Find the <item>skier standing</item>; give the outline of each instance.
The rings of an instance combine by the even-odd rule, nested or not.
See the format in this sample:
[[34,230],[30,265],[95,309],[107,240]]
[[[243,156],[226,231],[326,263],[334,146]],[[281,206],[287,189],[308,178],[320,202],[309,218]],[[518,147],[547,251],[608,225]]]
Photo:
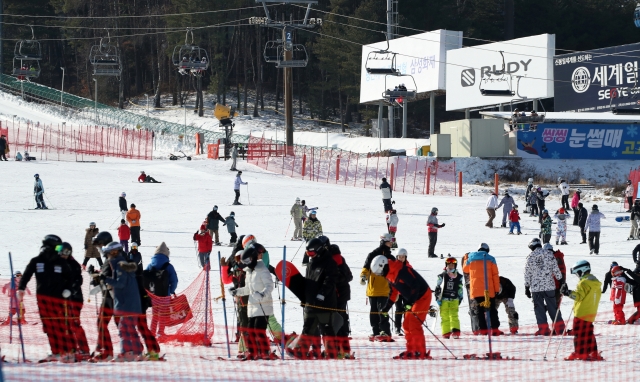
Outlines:
[[624,272],[621,266],[615,266],[610,270],[611,278],[611,288],[610,299],[613,303],[614,320],[608,322],[615,325],[625,325],[626,323],[624,310],[624,305],[626,301],[626,289],[627,279],[623,274]]
[[539,220],[538,218],[539,223],[542,223],[543,215],[542,211],[546,210],[545,209],[545,200],[548,195],[549,194],[545,195],[543,190],[539,187],[538,187],[535,195],[536,195],[538,211],[540,211],[539,216]]
[[214,205],[213,209],[208,213],[207,218],[207,228],[212,239],[216,239],[214,240],[215,245],[220,245],[219,236],[219,222],[226,222],[218,211],[218,206]]
[[557,264],[562,276],[560,280],[554,278],[555,286],[555,296],[558,309],[559,309],[561,302],[561,296],[560,289],[563,283],[566,278],[566,266],[564,260],[564,254],[559,250],[554,250],[553,246],[549,242],[543,245],[543,249],[548,251],[553,254]]
[[370,323],[373,334],[369,336],[369,341],[374,341],[389,342],[393,341],[388,316],[380,314],[385,306],[390,293],[389,282],[382,276],[377,275],[371,271],[371,264],[374,258],[380,255],[387,256],[391,256],[392,237],[388,232],[380,236],[380,243],[378,247],[369,254],[365,260],[360,276],[360,284],[363,285],[367,284],[366,294],[369,299],[370,311]]
[[228,233],[230,234],[230,245],[234,245],[237,239],[236,228],[237,227],[239,227],[235,221],[235,212],[231,211],[229,216],[226,217],[223,226],[227,226]]
[[131,231],[129,227],[124,219],[122,219],[121,224],[118,228],[118,238],[120,243],[123,247],[124,252],[128,254],[129,250],[128,243],[131,237]]
[[167,275],[168,281],[168,292],[166,296],[158,295],[159,298],[154,301],[151,325],[150,329],[152,334],[158,338],[165,335],[164,330],[166,321],[170,310],[169,307],[171,297],[169,296],[174,295],[178,284],[178,277],[174,268],[169,259],[170,250],[163,241],[156,249],[150,263],[147,267],[147,271],[164,269]]
[[567,219],[570,217],[568,213],[565,213],[565,208],[560,208],[554,217],[557,219],[556,234],[556,245],[560,244],[562,245],[566,245]]
[[633,325],[640,317],[640,275],[636,271],[632,271],[626,268],[623,268],[627,277],[627,282],[633,286],[632,295],[633,295],[634,307],[636,308],[636,312],[631,315],[627,321],[627,324]]
[[496,209],[499,209],[502,205],[503,209],[503,214],[501,226],[502,228],[506,228],[507,226],[506,224],[509,214],[513,208],[515,204],[513,197],[509,195],[508,191],[505,191],[502,199]]
[[302,207],[300,203],[300,198],[296,198],[294,205],[291,207],[290,212],[291,218],[294,223],[294,231],[293,235],[291,239],[293,241],[298,240],[302,240],[302,227],[303,219],[305,215]]
[[341,253],[340,248],[334,244],[329,245],[329,253],[332,257],[338,268],[338,278],[336,283],[337,297],[337,313],[341,315],[344,323],[336,333],[338,341],[338,358],[352,358],[349,336],[350,334],[350,322],[347,304],[351,296],[351,291],[349,283],[353,280],[352,272]]
[[559,183],[558,187],[561,193],[561,207],[566,210],[569,210],[570,206],[569,207],[568,197],[569,199],[570,190],[569,186],[565,180],[559,177],[558,179]]
[[233,203],[233,205],[242,205],[239,201],[240,195],[240,186],[243,185],[248,185],[248,182],[243,182],[241,178],[242,171],[238,171],[235,179],[234,184],[235,199]]
[[[107,260],[101,267],[99,272],[94,272],[91,265],[88,270],[92,278],[91,286],[101,286],[102,294],[102,302],[98,316],[98,337],[96,346],[96,350],[93,355],[94,361],[110,361],[113,357],[113,347],[110,333],[108,329],[109,323],[113,315],[113,309],[114,303],[112,294],[109,287],[104,284],[103,280],[108,277],[112,276],[113,271],[109,262]],[[109,250],[108,246],[112,241],[112,236],[109,232],[105,231],[97,234],[92,240],[92,245],[98,248],[105,257],[107,255],[103,249]]]
[[530,201],[530,197],[532,193],[533,187],[533,178],[529,178],[525,194],[525,202],[526,204],[524,213],[525,212],[532,212],[531,207]]
[[588,216],[586,220],[586,226],[589,232],[588,238],[589,242],[590,254],[599,254],[599,249],[600,245],[599,241],[601,228],[601,219],[606,219],[605,215],[598,211],[598,206],[594,204],[591,212]]
[[486,210],[489,217],[488,221],[485,225],[486,227],[493,228],[493,220],[495,219],[496,215],[496,211],[498,204],[497,196],[496,196],[495,192],[492,192],[487,201],[486,206]]
[[71,270],[66,262],[56,252],[55,248],[63,242],[57,235],[46,235],[43,240],[39,255],[31,259],[25,270],[18,286],[17,295],[18,302],[22,303],[26,287],[34,274],[36,278],[36,296],[43,332],[47,335],[52,354],[45,359],[49,361],[57,361],[62,356],[69,353],[71,349],[70,342],[64,338],[65,326],[63,305],[59,303],[62,299],[65,290],[68,294],[71,286]]
[[516,288],[510,280],[504,277],[500,276],[499,279],[500,280],[501,292],[496,295],[496,310],[501,306],[499,305],[504,304],[508,319],[510,333],[513,335],[518,334],[519,324],[519,317],[513,301],[515,298],[516,292]]
[[578,204],[580,203],[581,195],[581,190],[579,189],[577,190],[576,190],[572,198],[571,203],[571,207],[574,213],[574,217],[573,224],[575,226],[579,225],[579,209]]
[[1,136],[0,134],[0,160],[1,162],[4,158],[4,161],[7,161],[6,154],[8,151],[8,147],[6,137],[3,133]]
[[237,171],[236,166],[237,159],[238,155],[238,147],[237,143],[235,144],[233,144],[231,155],[232,162],[230,170],[233,171]]
[[588,214],[588,212],[586,208],[584,208],[583,203],[578,203],[578,213],[579,217],[578,219],[578,223],[580,230],[582,240],[579,244],[586,244],[587,242],[586,229],[586,225]]
[[[309,219],[305,221],[302,231],[302,235],[305,241],[308,242],[313,239],[323,235],[323,231],[321,223],[317,218],[316,210],[311,211]],[[309,259],[305,252],[302,263],[304,267],[309,263]]]
[[122,192],[119,198],[119,207],[122,219],[125,219],[126,214],[128,209],[127,208],[126,193],[124,192]]
[[[524,271],[525,289],[525,294],[528,298],[533,299],[534,308],[538,329],[534,335],[542,335],[561,334],[564,330],[564,324],[561,313],[558,309],[555,297],[555,285],[554,278],[563,284],[562,274],[552,253],[542,248],[542,244],[538,238],[533,238],[527,247],[532,251],[527,257]],[[555,320],[555,327],[550,330],[546,317],[547,311],[552,321]]]
[[518,211],[518,206],[514,204],[513,208],[509,214],[509,218],[510,230],[508,234],[513,234],[514,227],[515,228],[517,228],[517,234],[519,235],[521,234],[521,230],[519,220],[520,222],[520,217]]
[[136,209],[136,205],[132,203],[129,210],[126,215],[126,219],[129,224],[131,237],[131,241],[137,243],[141,246],[140,229],[141,231],[140,223],[141,213]]
[[403,327],[406,340],[406,350],[393,358],[398,359],[431,359],[430,352],[426,348],[425,338],[423,328],[427,313],[430,309],[432,292],[427,282],[414,269],[409,267],[404,263],[395,260],[392,255],[377,255],[371,263],[371,272],[380,277],[384,277],[391,286],[391,293],[381,312],[387,313],[393,305],[398,295],[402,295],[406,302]]
[[633,204],[633,197],[634,191],[633,186],[631,180],[627,180],[627,186],[625,190],[625,197],[627,201],[629,208],[630,209],[626,211],[631,213],[631,209]]
[[603,360],[597,349],[597,342],[594,333],[594,327],[593,323],[596,317],[599,303],[601,296],[601,284],[596,277],[591,274],[591,268],[589,262],[580,259],[571,269],[571,274],[577,275],[580,279],[575,290],[569,290],[567,284],[563,284],[562,293],[571,299],[575,300],[573,309],[574,315],[572,334],[574,335],[574,352],[569,355],[565,360],[589,360],[596,361]]
[[[397,215],[397,211],[393,208],[388,214],[386,219],[388,230],[389,233],[395,238],[399,221],[399,219]],[[398,242],[394,241],[392,248],[397,248],[397,243]]]
[[82,269],[86,271],[86,266],[88,262],[91,258],[95,258],[98,262],[99,266],[103,265],[99,250],[93,245],[92,240],[99,232],[95,222],[90,222],[90,227],[85,230],[84,249],[85,250],[84,259],[82,265]]
[[547,209],[543,209],[540,215],[541,220],[540,224],[541,226],[541,230],[539,236],[543,243],[548,243],[551,238],[551,232],[552,220],[549,215]]
[[34,175],[35,180],[34,185],[34,190],[35,200],[37,205],[35,209],[48,209],[44,201],[44,188],[41,180],[38,173]]
[[464,270],[464,266],[468,259],[469,253],[464,253],[462,260],[463,270],[463,274],[465,282],[465,289],[466,289],[469,302],[469,314],[471,322],[471,326],[473,334],[476,335],[480,334],[480,330],[478,318],[478,304],[476,300],[471,297],[470,286],[470,281],[471,281],[469,272]]
[[631,209],[630,222],[631,220],[631,228],[628,240],[636,240],[640,239],[640,237],[638,234],[638,220],[640,220],[640,199],[636,199],[632,208]]
[[305,200],[301,200],[301,205],[303,213],[302,223],[303,221],[303,223],[307,220],[308,216],[307,214],[311,211],[314,211],[318,209],[318,207],[313,207],[311,208],[306,205],[306,201]]
[[446,223],[438,224],[438,218],[437,220],[438,209],[435,207],[433,207],[427,221],[428,233],[429,240],[428,255],[429,258],[437,258],[437,255],[435,253],[435,247],[437,242],[438,230],[439,228],[443,228]]
[[452,337],[456,339],[460,337],[460,324],[458,315],[459,309],[459,305],[463,299],[463,282],[462,277],[457,271],[457,260],[453,257],[448,257],[445,261],[445,266],[444,271],[438,277],[435,292],[435,297],[437,302],[440,307],[441,322],[442,334],[444,338],[448,338]]
[[382,178],[382,182],[378,189],[380,189],[382,194],[383,204],[385,212],[392,210],[392,200],[391,202],[392,194],[392,188],[390,184],[388,183],[386,178]]
[[[491,335],[498,335],[502,332],[498,330],[500,323],[495,303],[495,295],[500,293],[499,273],[495,258],[489,254],[489,245],[481,242],[478,251],[469,253],[465,263],[463,263],[463,272],[469,273],[470,281],[470,292],[471,298],[476,300],[478,308],[478,321],[480,334],[488,335],[491,327]],[[490,322],[487,322],[487,314],[489,314]]]
[[204,267],[205,265],[209,263],[210,254],[212,250],[212,240],[211,236],[207,230],[205,225],[204,224],[200,226],[199,232],[194,233],[193,240],[197,242],[198,259],[200,267]]
[[530,213],[529,217],[536,217],[538,216],[540,212],[538,209],[537,200],[538,202],[537,194],[535,190],[530,194],[528,201],[528,202],[530,206]]
[[[394,321],[393,321],[395,328],[395,334],[399,336],[403,336],[402,329],[403,316],[405,312],[406,305],[405,301],[403,297],[399,295],[396,301],[395,306]],[[395,255],[397,260],[400,262],[405,263],[406,266],[411,268],[412,267],[407,258],[407,251],[404,249],[402,249],[397,251]]]
[[[246,274],[244,270],[244,265],[241,261],[241,257],[243,253],[243,241],[245,236],[241,234],[228,259],[221,258],[222,273],[223,283],[228,284],[232,283],[234,288],[240,288],[245,286]],[[237,323],[236,342],[238,342],[238,355],[241,355],[246,349],[243,332],[244,333],[245,328],[248,328],[249,322],[247,310],[248,296],[234,296],[234,303],[237,313]]]

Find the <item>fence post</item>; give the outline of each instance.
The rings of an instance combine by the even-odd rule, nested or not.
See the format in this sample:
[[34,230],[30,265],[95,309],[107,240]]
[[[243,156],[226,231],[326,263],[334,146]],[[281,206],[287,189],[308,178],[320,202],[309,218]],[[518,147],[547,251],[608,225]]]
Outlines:
[[302,159],[302,169],[301,171],[303,180],[306,174],[306,153],[304,153]]
[[[427,164],[426,187],[426,194],[429,195],[430,193],[430,185],[431,171],[431,167],[428,165]],[[428,161],[426,162],[428,163]]]
[[394,186],[394,163],[391,163],[390,179],[390,183],[389,181],[392,191],[395,187]]
[[495,173],[494,178],[495,194],[498,195],[499,181],[499,177],[498,173]]
[[458,196],[461,197],[462,197],[462,191],[463,177],[462,172],[459,172],[458,181]]
[[340,158],[339,156],[336,160],[336,184],[339,179],[340,169]]

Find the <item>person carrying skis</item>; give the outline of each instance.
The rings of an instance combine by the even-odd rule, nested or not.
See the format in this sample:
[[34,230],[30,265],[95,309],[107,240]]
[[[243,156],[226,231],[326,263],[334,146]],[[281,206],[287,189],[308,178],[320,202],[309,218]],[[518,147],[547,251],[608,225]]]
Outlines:
[[226,222],[218,211],[218,206],[214,205],[213,209],[208,213],[207,218],[207,228],[211,237],[216,239],[214,240],[215,245],[220,245],[219,236],[219,222]]
[[240,186],[243,185],[248,185],[248,182],[243,182],[241,178],[242,171],[238,171],[235,178],[234,185],[235,199],[233,203],[233,205],[243,205],[239,202],[240,194]]
[[431,359],[430,352],[426,348],[425,338],[423,328],[427,314],[431,308],[432,292],[428,284],[418,272],[399,261],[395,260],[391,253],[375,256],[371,263],[371,272],[380,277],[384,277],[389,283],[391,287],[391,292],[382,310],[383,314],[387,314],[400,294],[406,301],[403,327],[406,340],[406,349],[393,359]]
[[86,271],[86,266],[88,262],[91,258],[95,258],[98,262],[99,266],[103,265],[99,250],[92,244],[92,240],[99,232],[95,222],[90,222],[90,226],[85,230],[84,249],[85,250],[84,259],[82,265],[82,269]]
[[583,203],[578,203],[578,213],[579,217],[578,219],[578,223],[580,230],[582,240],[579,244],[587,244],[586,225],[588,214],[588,212],[586,208],[584,208]]
[[73,344],[72,348],[73,352],[67,356],[67,360],[73,362],[79,362],[89,360],[91,356],[89,347],[85,332],[81,325],[80,316],[84,301],[83,298],[82,287],[83,281],[81,265],[72,257],[72,246],[68,243],[64,242],[55,248],[61,258],[65,260],[71,271],[71,276],[70,295],[64,302],[66,308],[65,317],[68,317],[67,324],[69,328]]
[[200,226],[199,232],[194,233],[193,237],[193,241],[197,242],[198,259],[200,267],[204,267],[209,262],[210,254],[212,250],[212,240],[211,236],[207,230],[204,224]]
[[501,224],[501,228],[506,228],[507,226],[506,225],[507,219],[515,203],[514,198],[509,195],[508,191],[505,191],[503,197],[500,202],[496,208],[497,209],[499,209],[502,205],[503,209],[503,215]]
[[462,256],[463,273],[465,284],[465,288],[467,292],[467,296],[469,301],[469,310],[468,312],[470,317],[472,333],[477,336],[480,332],[478,317],[478,304],[476,300],[471,297],[470,286],[470,275],[468,271],[464,271],[464,265],[468,261],[469,251]]
[[438,215],[438,208],[433,207],[427,221],[428,233],[429,242],[428,253],[428,258],[437,258],[437,255],[435,253],[435,248],[437,241],[438,229],[445,227],[445,223],[438,224],[437,213]]
[[[514,301],[516,294],[516,287],[510,280],[503,276],[499,276],[501,291],[500,293],[496,294],[496,310],[501,306],[499,305],[504,304],[508,319],[510,333],[513,335],[518,334],[519,324],[519,317],[514,305]],[[502,335],[502,332],[498,333]]]
[[435,297],[437,302],[440,307],[441,322],[442,334],[444,338],[448,338],[452,337],[457,340],[460,337],[459,306],[463,299],[463,283],[462,276],[457,271],[457,260],[453,257],[448,257],[445,261],[445,266],[444,271],[438,277],[435,292]]
[[[531,240],[528,246],[532,252],[527,256],[524,270],[525,294],[528,298],[533,299],[534,311],[536,318],[538,329],[534,334],[546,336],[554,334],[561,335],[564,331],[564,323],[555,298],[555,286],[554,278],[564,284],[558,264],[551,251],[543,249],[540,239],[535,238]],[[548,313],[555,326],[550,330],[545,313]]]
[[463,272],[469,273],[470,281],[470,292],[471,298],[476,300],[478,308],[478,319],[479,333],[483,335],[500,335],[499,327],[500,323],[495,303],[495,296],[500,293],[501,289],[499,279],[499,272],[495,258],[489,254],[489,246],[485,243],[481,243],[477,251],[470,252],[466,260],[463,264]]
[[552,220],[548,213],[547,209],[543,209],[540,215],[541,221],[540,223],[541,229],[539,236],[543,243],[548,243],[551,238],[551,232]]
[[392,188],[390,184],[388,183],[386,178],[382,178],[382,182],[379,188],[381,190],[384,209],[385,213],[393,209],[391,200],[392,198]]
[[35,209],[48,209],[44,201],[44,188],[41,179],[40,180],[39,174],[35,174],[34,177],[35,178],[34,185],[34,190],[35,200],[37,205]]
[[122,246],[125,253],[129,253],[129,248],[128,243],[131,237],[131,231],[129,227],[124,219],[122,219],[121,224],[118,228],[118,237],[119,241]]
[[631,212],[631,209],[633,205],[633,199],[634,191],[633,186],[631,180],[627,180],[627,186],[625,190],[625,197],[628,204],[629,208],[626,212]]
[[47,335],[52,354],[47,357],[44,361],[59,361],[61,357],[70,353],[71,349],[71,342],[64,338],[65,328],[64,312],[63,305],[59,303],[70,291],[72,279],[71,270],[66,261],[59,256],[55,249],[58,245],[62,244],[62,240],[56,235],[46,235],[43,240],[38,256],[32,258],[24,271],[16,292],[18,303],[22,303],[26,287],[34,274],[36,278],[36,298],[43,332]]
[[510,230],[508,234],[510,235],[514,234],[513,232],[514,228],[517,228],[517,234],[521,236],[521,229],[519,221],[520,221],[520,217],[518,211],[518,206],[514,204],[513,208],[510,212],[509,214],[509,218]]
[[561,193],[561,208],[568,210],[570,208],[568,200],[570,192],[570,190],[569,186],[565,180],[560,177],[559,176],[558,181],[559,182],[558,187]]
[[564,208],[560,208],[556,213],[554,217],[557,219],[556,234],[556,245],[567,245],[566,239],[567,225],[567,218],[571,217],[566,213]]
[[126,193],[124,192],[122,192],[119,198],[119,207],[121,215],[121,219],[125,219],[128,208],[127,209]]
[[578,189],[574,192],[574,194],[571,200],[571,207],[574,213],[573,225],[578,227],[579,223],[579,208],[578,204],[580,203],[581,195],[582,190]]
[[573,313],[574,313],[573,326],[571,333],[574,337],[574,351],[564,360],[582,360],[599,361],[603,359],[598,351],[596,338],[594,334],[594,322],[597,314],[599,302],[601,297],[601,284],[596,277],[591,274],[591,268],[590,263],[584,260],[579,260],[571,269],[571,273],[579,277],[579,281],[576,286],[575,290],[569,290],[567,283],[563,284],[561,291],[562,294],[574,300]]
[[269,341],[266,334],[269,316],[273,314],[272,297],[271,295],[274,288],[271,275],[262,260],[262,254],[253,247],[245,249],[242,255],[241,261],[245,266],[246,273],[245,286],[237,289],[233,288],[230,289],[232,296],[248,296],[248,310],[249,324],[245,331],[244,335],[248,350],[242,359],[253,360],[279,358],[274,354],[270,353]]
[[[296,346],[292,349],[286,349],[290,354],[299,359],[320,358],[336,359],[338,355],[338,346],[333,325],[333,316],[337,307],[337,297],[336,288],[339,277],[338,267],[329,252],[329,241],[327,237],[321,236],[309,241],[306,248],[307,255],[310,259],[305,276],[305,293],[304,320],[302,333]],[[320,337],[313,335],[318,328],[325,346],[324,354],[310,353],[309,349],[313,344],[316,349],[320,348]]]
[[139,210],[136,209],[136,205],[132,203],[129,210],[126,215],[126,219],[129,224],[131,237],[131,241],[136,243],[141,244],[140,232],[141,228],[140,223],[141,214]]
[[233,246],[237,240],[236,227],[239,227],[235,221],[235,214],[232,210],[229,215],[225,219],[225,223],[224,221],[223,226],[227,226],[228,233],[230,234],[230,246]]
[[291,219],[294,223],[294,231],[293,235],[291,239],[293,241],[302,240],[302,225],[305,214],[301,205],[300,198],[296,198],[294,205],[291,207],[290,211]]
[[367,285],[366,294],[369,300],[370,310],[370,323],[373,334],[369,336],[369,341],[393,342],[391,335],[391,330],[388,316],[380,314],[385,306],[390,293],[389,282],[382,276],[377,275],[371,271],[371,264],[374,258],[380,255],[387,256],[391,256],[391,249],[393,242],[393,238],[388,232],[380,236],[380,244],[376,249],[369,253],[364,263],[360,276],[360,285]]
[[337,299],[337,312],[342,317],[343,323],[339,330],[337,330],[336,334],[338,342],[338,359],[348,359],[354,357],[351,351],[349,335],[350,335],[350,322],[348,308],[348,302],[351,296],[351,291],[349,283],[353,280],[353,275],[345,259],[342,255],[339,246],[335,244],[330,244],[328,250],[338,268],[338,278],[336,283]]
[[159,182],[154,178],[146,174],[145,171],[141,171],[141,175],[138,178],[138,182],[141,183],[162,183],[160,182]]
[[496,196],[495,192],[492,192],[487,201],[486,206],[486,210],[489,217],[489,219],[485,225],[486,227],[493,228],[493,220],[495,219],[496,215],[496,211],[498,204],[497,196]]
[[599,242],[601,227],[601,219],[606,219],[605,215],[600,212],[597,205],[593,204],[591,213],[588,216],[586,220],[586,227],[589,232],[588,239],[590,251],[590,254],[599,254],[600,243]]
[[[305,241],[308,242],[313,239],[323,235],[323,231],[321,223],[317,218],[317,214],[315,210],[311,211],[309,219],[305,221],[302,231],[302,235]],[[303,257],[302,265],[305,266],[309,263],[309,259],[305,252],[305,254]]]

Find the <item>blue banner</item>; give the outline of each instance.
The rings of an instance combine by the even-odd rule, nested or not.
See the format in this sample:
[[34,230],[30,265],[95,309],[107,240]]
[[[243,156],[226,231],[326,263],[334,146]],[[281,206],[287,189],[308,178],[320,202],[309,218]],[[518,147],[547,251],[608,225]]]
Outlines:
[[529,125],[517,125],[524,128],[516,133],[517,144],[517,155],[526,158],[561,159],[607,159],[636,160],[640,159],[640,126],[633,124],[557,124],[538,124],[537,129],[532,132]]

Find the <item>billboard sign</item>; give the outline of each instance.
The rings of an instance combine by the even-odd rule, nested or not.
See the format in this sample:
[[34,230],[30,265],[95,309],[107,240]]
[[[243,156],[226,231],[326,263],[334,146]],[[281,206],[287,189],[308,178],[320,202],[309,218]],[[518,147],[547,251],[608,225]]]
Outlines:
[[524,158],[561,159],[579,159],[636,160],[640,159],[640,126],[633,124],[554,124],[538,124],[536,131],[528,131],[528,126],[517,132],[517,155]]
[[554,111],[587,112],[607,112],[612,107],[628,108],[638,104],[640,92],[638,81],[638,63],[640,59],[640,43],[632,44],[554,56],[555,100]]
[[[447,92],[446,103],[446,110],[461,110],[505,103],[525,97],[531,99],[553,97],[553,57],[555,49],[555,35],[545,34],[501,42],[482,45],[453,50],[447,53],[446,88]],[[483,96],[480,90],[510,90],[517,93],[513,96]]]
[[[383,100],[382,93],[387,89],[392,90],[400,84],[405,84],[408,90],[416,90],[418,94],[445,89],[445,57],[448,50],[461,48],[462,44],[462,31],[436,30],[389,41],[389,53],[369,54],[369,53],[388,49],[386,41],[363,46],[362,51],[360,98],[360,103]],[[380,74],[371,74],[367,72],[367,67],[377,69],[391,68],[392,66],[398,69],[402,74],[411,76],[396,76]]]

